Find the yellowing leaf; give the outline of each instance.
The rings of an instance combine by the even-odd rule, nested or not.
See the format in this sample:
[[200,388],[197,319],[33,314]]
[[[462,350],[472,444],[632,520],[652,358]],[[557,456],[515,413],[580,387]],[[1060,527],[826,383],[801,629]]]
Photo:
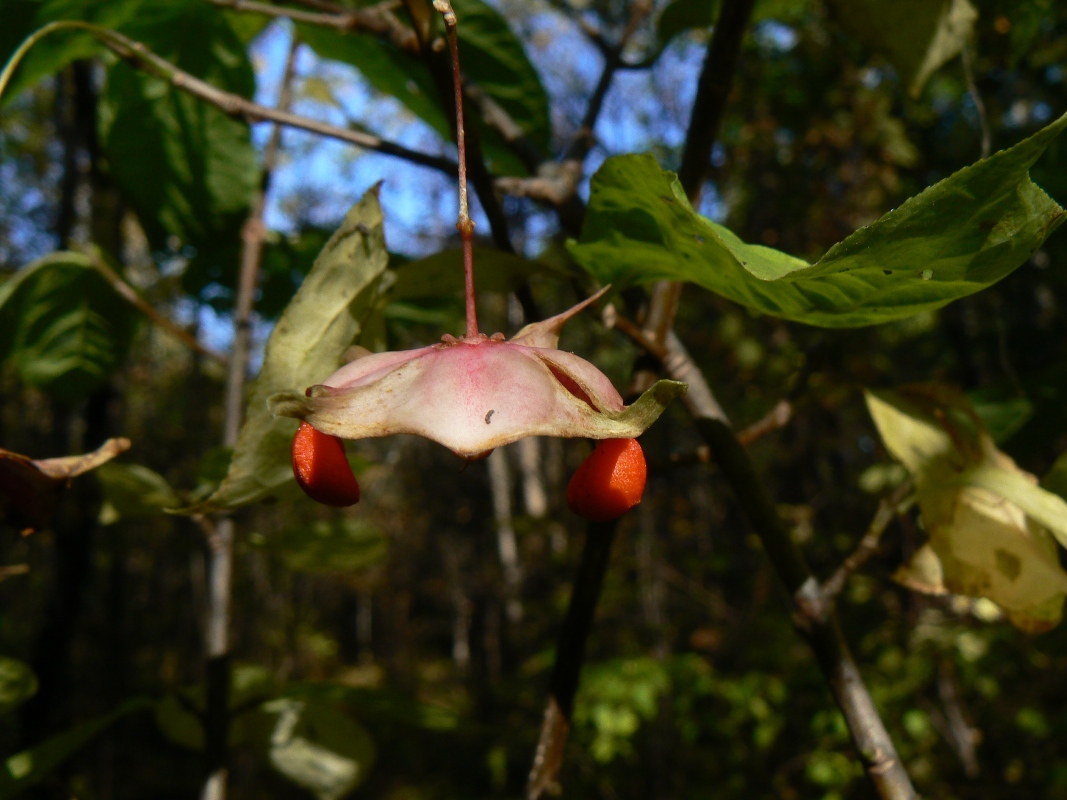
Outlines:
[[1067,541],[1067,502],[1039,487],[1035,477],[1018,468],[1012,459],[998,450],[964,395],[942,386],[912,386],[896,392],[867,392],[867,405],[888,451],[908,468],[915,478],[919,505],[930,540],[895,577],[907,587],[929,593],[949,592],[994,600],[1015,625],[1031,633],[1047,630],[1059,622],[1067,589],[1067,574],[1060,565],[1056,545],[1050,532],[1063,542]]

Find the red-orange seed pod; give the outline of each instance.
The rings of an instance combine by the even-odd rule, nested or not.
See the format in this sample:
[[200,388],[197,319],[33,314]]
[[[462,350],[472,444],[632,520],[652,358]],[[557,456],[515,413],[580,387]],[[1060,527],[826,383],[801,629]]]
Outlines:
[[647,467],[642,448],[635,438],[601,440],[593,452],[577,469],[568,486],[567,495],[568,505],[573,512],[594,522],[606,522],[617,518],[638,504],[643,496],[647,475]]
[[328,505],[341,507],[354,505],[360,498],[360,488],[345,455],[341,439],[318,431],[306,422],[302,422],[292,443],[292,461],[295,478],[305,493],[318,502]]

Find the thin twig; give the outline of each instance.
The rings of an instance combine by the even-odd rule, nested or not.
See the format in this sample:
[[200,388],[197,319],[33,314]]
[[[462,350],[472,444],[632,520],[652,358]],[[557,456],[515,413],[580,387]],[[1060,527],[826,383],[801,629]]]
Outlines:
[[810,645],[848,726],[852,739],[868,776],[882,800],[916,800],[917,796],[849,649],[833,606],[827,599],[778,513],[777,506],[757,474],[745,450],[729,427],[719,419],[697,418],[696,424],[712,451],[716,462],[729,483],[793,603],[795,624]]
[[604,323],[608,328],[616,327],[658,360],[672,379],[687,383],[689,387],[682,400],[696,418],[703,417],[721,420],[726,424],[730,424],[725,412],[714,396],[701,371],[673,330],[669,331],[663,344],[652,340],[644,330],[609,305],[605,308]]
[[[208,624],[205,644],[207,652],[205,706],[205,755],[208,776],[202,794],[203,800],[226,800],[229,761],[229,714],[230,652],[229,628],[231,615],[234,527],[233,519],[225,516],[208,535]],[[243,241],[234,317],[234,342],[230,357],[226,388],[223,445],[233,448],[237,443],[242,423],[251,334],[251,319],[262,259],[265,234],[263,218],[272,172],[276,164],[281,141],[281,126],[275,124],[264,150],[264,162],[261,183],[243,231]],[[291,88],[299,43],[294,35],[291,42],[280,88],[277,110],[286,113],[292,98]]]
[[144,45],[116,32],[87,23],[64,21],[46,26],[39,33],[62,28],[75,28],[87,30],[107,47],[121,57],[179,88],[218,108],[225,114],[251,122],[270,121],[347,142],[360,147],[393,156],[435,169],[451,176],[456,174],[456,165],[449,159],[420,152],[364,132],[345,129],[285,111],[270,108],[250,101],[238,95],[221,90],[193,76],[149,50]]
[[985,159],[991,154],[991,132],[988,118],[984,102],[978,90],[974,75],[969,43],[965,41],[960,51],[962,67],[967,88],[974,104],[978,115],[981,134],[980,158]]
[[348,9],[330,4],[315,4],[321,12],[311,12],[254,0],[208,0],[211,4],[235,11],[253,13],[275,17],[287,17],[293,21],[337,29],[343,32],[363,32],[373,34],[391,42],[401,49],[414,54],[419,52],[420,45],[415,32],[392,13],[393,3],[386,3],[354,9]]
[[938,689],[944,712],[944,718],[938,721],[937,716],[932,716],[941,732],[959,758],[966,777],[970,779],[978,778],[980,772],[980,767],[976,751],[976,747],[980,740],[980,734],[967,720],[959,690],[959,683],[951,659],[943,656],[939,672]]
[[572,593],[566,616],[557,641],[556,656],[549,687],[549,695],[535,756],[527,782],[526,800],[537,800],[544,792],[559,793],[558,775],[562,764],[564,747],[569,733],[574,702],[588,638],[610,556],[617,525],[614,521],[606,523],[589,523],[578,569],[572,584]]
[[737,434],[738,439],[742,445],[748,446],[764,436],[787,425],[793,416],[793,405],[788,399],[782,399],[760,419]]
[[896,516],[906,510],[902,505],[915,487],[910,479],[905,481],[886,497],[882,498],[866,533],[856,548],[844,561],[823,585],[822,594],[827,602],[833,603],[844,588],[850,576],[861,567],[877,552],[882,535],[889,524]]
[[155,325],[178,339],[196,352],[221,364],[225,364],[228,360],[226,356],[202,344],[197,338],[157,310],[141,297],[139,293],[105,262],[97,252],[92,257],[93,267],[110,282],[113,288],[119,295],[143,314]]
[[598,36],[594,38],[590,33],[591,40],[598,45],[605,59],[605,63],[596,87],[588,102],[586,112],[579,128],[570,145],[566,150],[562,160],[570,160],[583,161],[591,150],[594,143],[594,129],[615,74],[624,65],[620,55],[629,41],[651,9],[651,3],[646,0],[638,0],[633,4],[627,24],[617,44],[613,46],[608,45]]

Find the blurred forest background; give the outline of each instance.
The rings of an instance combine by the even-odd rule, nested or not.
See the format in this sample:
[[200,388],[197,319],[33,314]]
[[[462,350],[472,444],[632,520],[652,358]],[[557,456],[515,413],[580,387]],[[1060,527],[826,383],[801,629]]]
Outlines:
[[[11,497],[0,533],[0,651],[6,659],[0,754],[53,741],[54,761],[8,762],[0,797],[187,798],[202,791],[204,691],[212,519],[160,513],[205,498],[225,473],[226,355],[232,349],[241,243],[263,236],[262,273],[250,324],[250,377],[275,321],[345,212],[379,181],[393,283],[359,341],[374,350],[416,347],[463,330],[449,108],[436,95],[431,72],[385,33],[322,23],[347,11],[319,0],[289,3],[0,0],[0,52],[6,60],[26,35],[53,19],[86,19],[116,29],[214,87],[406,149],[399,156],[264,121],[248,125],[139,71],[81,31],[58,32],[31,51],[0,105],[0,267],[6,280],[54,250],[92,251],[112,277],[66,261],[0,305],[0,446],[37,460],[90,452],[110,437],[129,437],[129,452],[73,482],[37,526]],[[565,508],[565,483],[591,447],[578,440],[524,440],[466,467],[437,444],[404,435],[350,445],[364,500],[344,511],[314,505],[289,480],[268,501],[234,511],[230,791],[234,797],[504,798],[522,796],[586,525]],[[644,503],[621,520],[589,644],[561,779],[567,798],[863,798],[875,796],[810,649],[798,634],[771,564],[680,402],[642,438],[651,471]],[[962,15],[963,51],[920,80],[910,50],[930,39],[918,16],[879,25],[880,2],[757,0],[748,18],[698,211],[750,241],[814,261],[834,243],[981,156],[1022,141],[1067,110],[1067,5],[1049,0],[965,0],[920,4]],[[1067,241],[1060,232],[1003,282],[947,306],[879,326],[827,330],[758,314],[697,286],[686,286],[673,326],[739,430],[789,406],[748,450],[817,577],[826,578],[857,548],[883,496],[903,479],[865,408],[862,390],[932,380],[963,389],[1005,451],[1026,471],[1044,477],[1067,447]],[[555,314],[588,294],[592,284],[563,246],[578,234],[591,176],[609,156],[650,151],[664,169],[679,169],[705,51],[720,4],[709,0],[471,0],[456,2],[463,66],[481,102],[468,109],[498,201],[493,222],[478,202],[476,274],[483,330],[513,333],[534,313]],[[922,796],[942,798],[1067,798],[1067,632],[1062,625],[1036,636],[1017,629],[988,601],[913,593],[892,576],[926,539],[916,510],[891,521],[874,556],[848,580],[838,602],[844,633],[908,772]],[[568,326],[561,346],[597,363],[624,392],[635,368],[657,369],[633,341],[588,312]],[[1031,174],[1053,198],[1067,202],[1067,142],[1053,143]],[[73,303],[84,317],[76,335],[93,353],[67,362],[46,350]],[[292,719],[319,750],[286,757],[276,745],[280,720]],[[495,103],[522,130],[512,140],[488,119]],[[616,306],[639,321],[645,294],[633,289]],[[420,27],[399,2],[385,7],[402,26]],[[116,285],[139,297],[151,316],[120,298]]]

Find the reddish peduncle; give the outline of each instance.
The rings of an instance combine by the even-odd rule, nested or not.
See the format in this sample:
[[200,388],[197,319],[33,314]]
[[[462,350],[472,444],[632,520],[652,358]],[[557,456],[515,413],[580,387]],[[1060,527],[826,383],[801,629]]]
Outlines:
[[461,234],[464,268],[466,308],[466,339],[479,339],[479,332],[477,320],[473,274],[473,240],[474,224],[469,214],[466,167],[466,151],[462,81],[459,60],[456,15],[448,0],[433,0],[434,8],[443,15],[451,58],[455,99],[458,160],[459,210],[457,228]]

